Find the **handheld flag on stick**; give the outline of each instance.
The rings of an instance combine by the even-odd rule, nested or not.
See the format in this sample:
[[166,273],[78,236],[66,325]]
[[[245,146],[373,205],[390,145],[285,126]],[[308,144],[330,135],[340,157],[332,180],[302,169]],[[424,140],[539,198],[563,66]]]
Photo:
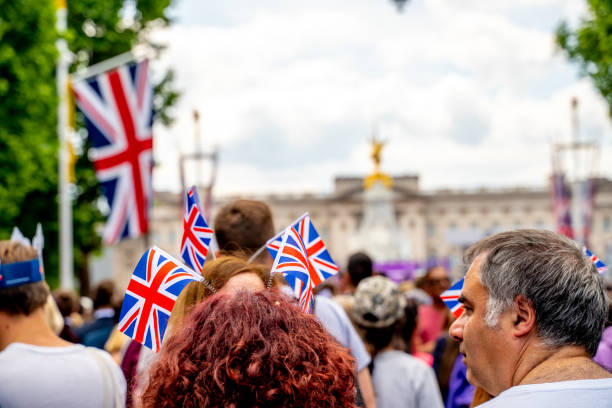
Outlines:
[[148,61],[144,59],[141,63],[118,67],[87,80],[76,81],[73,86],[77,104],[84,115],[89,138],[92,144],[90,155],[96,171],[96,175],[110,206],[110,211],[103,235],[106,244],[112,244],[126,237],[136,237],[148,232],[148,211],[152,197],[152,161],[153,140],[152,136],[153,114],[153,90],[149,80]]
[[584,254],[591,260],[596,267],[598,272],[601,274],[607,270],[607,266],[595,255],[591,252],[585,247],[583,247]]
[[192,186],[187,192],[183,225],[183,234],[181,244],[181,256],[187,265],[194,270],[198,272],[202,271],[209,247],[213,235],[213,231],[208,225],[203,215],[200,205],[196,187]]
[[300,311],[311,314],[313,294],[312,290],[315,285],[313,284],[312,275],[316,274],[307,256],[306,247],[301,237],[298,233],[295,228],[291,227],[286,230],[278,249],[271,271],[271,275],[275,273],[282,273],[289,284],[293,289],[295,296],[299,299]]
[[332,259],[323,241],[314,226],[308,213],[304,213],[298,220],[276,236],[269,240],[265,246],[273,258],[276,258],[284,233],[291,229],[295,229],[302,239],[305,245],[307,257],[313,268],[314,272],[311,277],[314,287],[333,275],[337,274],[339,268]]
[[463,313],[464,307],[458,300],[464,283],[464,278],[463,278],[454,284],[447,290],[440,295],[440,297],[456,318],[457,318]]
[[202,281],[203,277],[185,266],[157,247],[153,247],[144,253],[134,271],[125,293],[118,325],[120,331],[136,341],[157,352],[161,346],[168,320],[178,296],[187,284],[193,281]]

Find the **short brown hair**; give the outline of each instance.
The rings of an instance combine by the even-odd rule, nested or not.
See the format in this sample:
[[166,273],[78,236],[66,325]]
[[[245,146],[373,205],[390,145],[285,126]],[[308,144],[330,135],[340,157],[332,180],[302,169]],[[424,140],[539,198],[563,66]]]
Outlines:
[[[20,314],[29,315],[34,311],[45,304],[49,293],[48,287],[44,281],[40,281],[22,285],[6,288],[0,290],[0,311],[12,315],[16,315]],[[0,241],[0,262],[3,264],[8,264],[36,259],[38,255],[36,251],[33,247],[24,245],[17,241]]]
[[240,199],[232,202],[222,207],[219,211],[215,218],[214,223],[215,234],[220,251],[225,254],[230,254],[243,257],[247,257],[251,255],[266,243],[275,233],[272,216],[269,206],[263,202],[252,200],[244,200]]

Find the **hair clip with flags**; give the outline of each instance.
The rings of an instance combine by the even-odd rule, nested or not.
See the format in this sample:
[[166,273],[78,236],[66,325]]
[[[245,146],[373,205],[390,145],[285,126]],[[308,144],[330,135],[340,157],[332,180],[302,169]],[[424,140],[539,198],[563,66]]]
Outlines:
[[597,271],[601,274],[607,270],[607,266],[595,255],[591,252],[585,247],[583,247],[584,254],[591,260],[597,269]]
[[464,305],[458,301],[464,282],[464,278],[463,278],[454,284],[447,290],[439,296],[457,319],[462,313],[464,309]]
[[7,264],[0,264],[0,289],[18,286],[38,282],[43,280],[43,275],[41,272],[40,264],[38,259],[33,259],[33,260],[18,262]]

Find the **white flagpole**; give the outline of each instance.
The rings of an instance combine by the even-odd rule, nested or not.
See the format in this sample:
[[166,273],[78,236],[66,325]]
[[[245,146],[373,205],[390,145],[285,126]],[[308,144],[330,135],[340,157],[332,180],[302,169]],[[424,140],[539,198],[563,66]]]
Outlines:
[[[63,38],[58,38],[55,43],[59,53],[56,72],[57,89],[59,101],[58,110],[58,122],[57,127],[59,138],[59,186],[58,190],[59,212],[60,284],[61,288],[70,290],[74,288],[73,263],[73,239],[72,216],[72,206],[69,188],[68,171],[68,137],[69,133],[68,114],[68,71],[71,60],[71,54],[68,48],[67,41]],[[60,36],[66,32],[67,20],[67,10],[65,0],[58,0],[56,12],[56,28]]]

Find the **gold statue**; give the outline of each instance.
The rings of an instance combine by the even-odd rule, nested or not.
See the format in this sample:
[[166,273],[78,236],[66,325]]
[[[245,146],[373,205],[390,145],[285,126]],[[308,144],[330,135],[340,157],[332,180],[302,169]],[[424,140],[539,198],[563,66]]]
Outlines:
[[372,138],[372,151],[371,156],[374,161],[375,165],[375,171],[378,172],[380,167],[381,157],[381,151],[385,144],[386,143],[382,141],[378,141],[374,135]]
[[381,182],[389,190],[392,186],[392,181],[390,177],[380,171],[381,156],[381,152],[386,143],[386,142],[377,139],[375,135],[373,135],[371,142],[372,149],[371,156],[374,162],[375,166],[374,172],[366,177],[364,181],[364,187],[367,189],[371,188],[376,181]]

